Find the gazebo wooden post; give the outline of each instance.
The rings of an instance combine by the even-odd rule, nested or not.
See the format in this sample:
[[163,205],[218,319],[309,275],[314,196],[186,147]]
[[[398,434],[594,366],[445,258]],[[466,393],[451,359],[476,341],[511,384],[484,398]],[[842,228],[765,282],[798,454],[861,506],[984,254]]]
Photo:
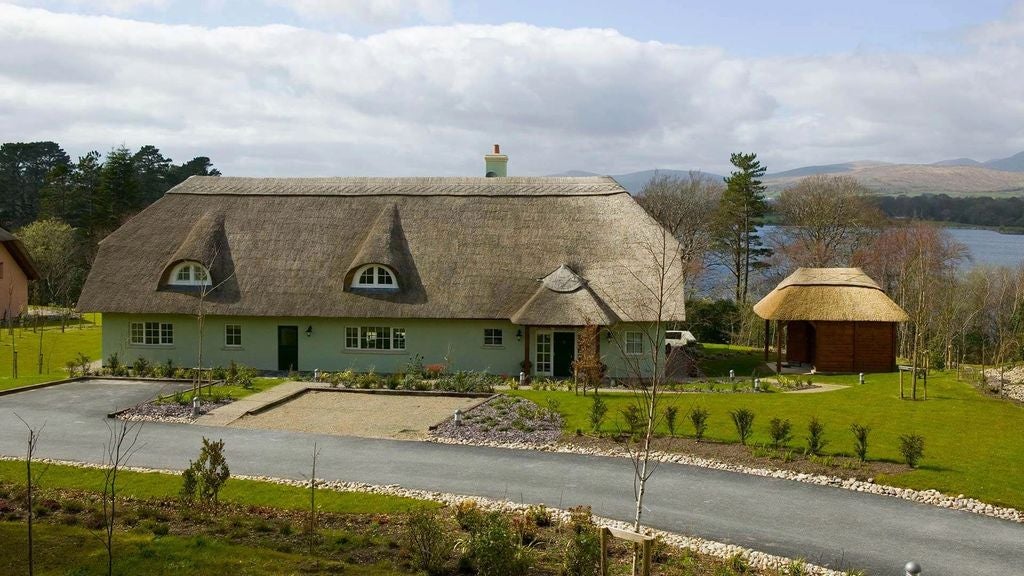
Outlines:
[[764,360],[766,363],[770,360],[769,354],[770,332],[770,320],[765,318],[764,325],[764,330],[765,334],[764,339]]
[[782,363],[781,343],[781,339],[782,325],[781,320],[776,320],[776,367],[776,373],[781,375]]

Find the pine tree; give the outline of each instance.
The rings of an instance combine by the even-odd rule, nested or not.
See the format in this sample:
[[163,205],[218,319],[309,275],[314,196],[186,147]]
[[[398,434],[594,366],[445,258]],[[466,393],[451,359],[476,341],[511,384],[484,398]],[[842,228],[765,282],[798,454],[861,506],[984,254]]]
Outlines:
[[765,260],[771,254],[771,250],[764,247],[756,229],[767,211],[767,205],[764,194],[765,188],[761,180],[767,170],[757,159],[756,154],[733,153],[729,161],[737,168],[725,179],[726,189],[721,198],[716,216],[716,245],[723,264],[728,268],[735,278],[735,297],[737,302],[745,303],[748,295],[750,271],[768,266]]

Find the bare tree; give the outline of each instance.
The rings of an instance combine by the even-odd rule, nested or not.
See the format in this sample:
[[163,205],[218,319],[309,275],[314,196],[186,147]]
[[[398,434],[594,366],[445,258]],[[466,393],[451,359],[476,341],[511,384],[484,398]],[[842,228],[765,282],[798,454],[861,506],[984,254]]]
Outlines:
[[210,272],[217,260],[220,251],[215,251],[209,262],[201,263],[202,267],[201,274],[206,275],[201,279],[210,283],[200,284],[197,300],[196,322],[197,328],[197,356],[196,369],[193,379],[193,386],[192,395],[194,399],[202,390],[203,356],[205,329],[205,304],[208,296],[226,283],[233,277],[233,273],[220,280],[214,285],[211,281]]
[[26,455],[27,515],[27,538],[28,570],[29,576],[33,576],[34,572],[34,535],[33,531],[34,515],[34,497],[35,487],[38,483],[42,473],[34,476],[32,470],[32,464],[38,441],[45,424],[36,430],[17,414],[14,415],[28,428],[28,435]]
[[714,220],[711,216],[717,211],[725,186],[720,180],[697,171],[691,171],[687,176],[682,177],[666,174],[655,174],[645,185],[637,199],[638,203],[677,240],[679,247],[679,257],[682,264],[681,270],[685,277],[684,281],[689,288],[706,269],[707,257],[714,244]]
[[[633,301],[621,303],[620,307],[627,315],[626,322],[632,317],[645,320],[637,323],[642,330],[616,335],[613,340],[633,376],[629,385],[644,421],[634,444],[627,444],[633,468],[633,486],[634,504],[633,530],[640,534],[648,482],[657,470],[658,462],[652,459],[654,434],[662,416],[659,407],[662,388],[666,379],[665,369],[666,355],[663,343],[667,322],[678,314],[674,303],[679,300],[674,295],[682,292],[684,279],[678,254],[678,244],[667,230],[662,230],[639,242],[646,254],[646,261],[638,263],[639,268],[630,268],[625,271],[641,288]],[[634,549],[633,574],[637,574],[640,567],[639,551]],[[634,339],[638,333],[641,340],[626,340],[631,334]]]
[[315,558],[317,563],[317,567],[319,567],[319,558],[316,554],[316,545],[318,538],[318,523],[316,503],[316,492],[318,483],[316,475],[316,470],[320,452],[315,441],[313,445],[312,464],[310,479],[310,505],[308,523],[308,540],[309,554]]
[[107,423],[109,436],[105,449],[104,487],[102,497],[104,524],[104,536],[102,540],[107,552],[107,576],[113,576],[114,555],[113,550],[113,539],[116,526],[117,514],[117,483],[119,474],[128,464],[130,460],[142,447],[138,442],[143,423],[139,421],[129,420],[117,420],[115,424]]
[[776,208],[784,226],[786,243],[778,248],[794,266],[823,267],[849,265],[857,251],[872,241],[880,232],[886,221],[885,216],[870,199],[869,191],[850,176],[814,175],[802,179],[795,185],[784,190],[777,199]]

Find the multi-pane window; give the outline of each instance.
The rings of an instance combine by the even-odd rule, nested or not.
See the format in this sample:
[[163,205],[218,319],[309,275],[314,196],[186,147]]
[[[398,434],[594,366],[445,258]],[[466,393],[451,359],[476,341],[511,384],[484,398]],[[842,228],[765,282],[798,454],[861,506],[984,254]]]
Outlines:
[[242,344],[242,332],[240,324],[225,324],[225,345],[231,347],[240,347]]
[[626,332],[624,337],[625,349],[625,353],[628,355],[641,355],[644,351],[643,333],[632,331],[630,332]]
[[381,266],[367,266],[361,270],[353,286],[359,288],[397,288],[397,283],[393,274],[388,268]]
[[542,374],[547,374],[551,373],[552,367],[552,335],[549,333],[538,333],[536,338],[536,372]]
[[185,262],[180,264],[172,271],[170,284],[174,285],[193,286],[205,286],[211,283],[209,274],[206,268],[196,262]]
[[503,346],[503,329],[484,328],[484,346]]
[[382,350],[404,350],[406,346],[406,328],[378,327],[346,327],[345,347],[349,349]]
[[151,322],[132,322],[130,325],[130,343],[134,345],[168,345],[173,344],[173,324],[169,323]]

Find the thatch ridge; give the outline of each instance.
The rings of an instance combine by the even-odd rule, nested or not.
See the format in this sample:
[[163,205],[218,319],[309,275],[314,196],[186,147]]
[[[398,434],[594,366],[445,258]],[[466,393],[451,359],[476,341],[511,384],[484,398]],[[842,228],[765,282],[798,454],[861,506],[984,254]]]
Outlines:
[[903,322],[908,320],[907,314],[885,294],[879,285],[859,268],[799,268],[773,290],[756,304],[753,309],[759,317],[771,320],[794,321],[854,321],[877,322]]
[[575,195],[609,195],[627,192],[613,178],[604,176],[588,177],[507,177],[497,178],[475,177],[332,177],[310,178],[268,178],[193,176],[170,190],[168,194],[222,195],[325,196],[552,196]]

